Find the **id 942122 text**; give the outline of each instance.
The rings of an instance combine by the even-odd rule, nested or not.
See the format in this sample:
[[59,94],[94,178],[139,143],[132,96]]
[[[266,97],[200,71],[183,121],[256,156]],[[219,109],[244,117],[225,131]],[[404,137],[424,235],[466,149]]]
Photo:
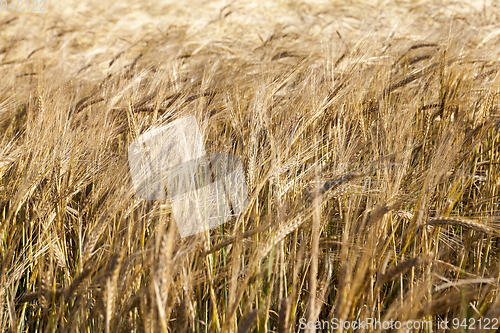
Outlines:
[[46,12],[45,5],[46,7],[46,0],[9,0],[11,1],[4,0],[0,0],[0,11],[7,11],[9,10],[19,12]]

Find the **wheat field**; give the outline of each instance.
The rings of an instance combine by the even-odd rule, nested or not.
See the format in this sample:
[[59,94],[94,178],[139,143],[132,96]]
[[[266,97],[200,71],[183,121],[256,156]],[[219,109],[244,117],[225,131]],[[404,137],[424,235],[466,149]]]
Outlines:
[[[45,12],[0,10],[0,331],[10,332],[495,332],[500,316],[500,107],[500,6],[494,1],[292,1],[147,1],[46,1]],[[187,116],[196,116],[207,152],[231,153],[242,159],[249,201],[242,213],[215,229],[181,238],[168,200],[144,200],[134,194],[127,156],[129,145],[148,129]],[[323,323],[333,319],[346,322],[371,320],[432,323],[412,330],[377,326],[324,328]]]

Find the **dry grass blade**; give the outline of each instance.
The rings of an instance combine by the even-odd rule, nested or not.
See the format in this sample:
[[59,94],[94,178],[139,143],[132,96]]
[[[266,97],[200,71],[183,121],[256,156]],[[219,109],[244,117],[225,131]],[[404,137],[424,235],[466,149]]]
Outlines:
[[471,302],[478,299],[479,297],[478,293],[474,291],[469,291],[465,292],[459,291],[451,291],[438,297],[434,300],[422,306],[421,310],[418,312],[417,317],[421,318],[429,314],[434,313],[442,314],[463,301],[467,302]]
[[471,279],[461,280],[454,282],[445,283],[437,286],[434,289],[435,292],[437,292],[450,287],[458,287],[463,285],[474,284],[493,284],[495,285],[496,280],[493,278],[482,278],[480,279]]
[[254,323],[256,319],[258,314],[258,310],[254,308],[254,310],[249,311],[241,320],[238,326],[238,328],[237,332],[240,333],[245,333],[249,332]]
[[500,230],[469,219],[458,217],[436,217],[428,220],[426,224],[429,225],[447,225],[460,226],[469,229],[487,234],[493,236],[500,236]]
[[421,265],[429,261],[430,260],[423,258],[418,257],[405,260],[396,265],[397,266],[392,267],[384,273],[379,276],[377,283],[379,285],[389,282],[395,279],[395,278],[409,270],[410,268]]
[[290,305],[289,307],[290,301],[289,297],[281,300],[280,305],[279,315],[279,319],[277,327],[277,333],[284,333],[288,331],[289,313]]

